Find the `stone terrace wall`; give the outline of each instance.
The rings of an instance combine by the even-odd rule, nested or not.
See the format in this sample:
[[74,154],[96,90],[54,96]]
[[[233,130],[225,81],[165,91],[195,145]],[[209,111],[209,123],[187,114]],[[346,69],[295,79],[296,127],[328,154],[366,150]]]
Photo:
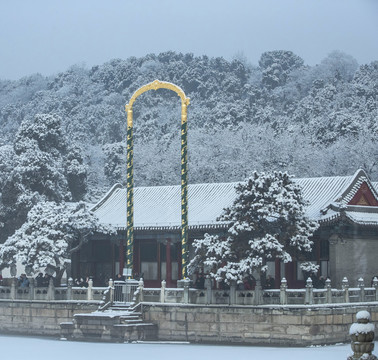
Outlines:
[[142,303],[143,319],[158,325],[158,340],[183,341],[210,343],[254,344],[259,345],[284,345],[301,346],[336,343],[341,342],[349,342],[349,327],[355,320],[355,314],[362,309],[370,312],[372,316],[372,322],[378,321],[378,303],[352,304],[339,306],[335,305],[327,307],[305,306],[252,307],[246,306],[215,306],[181,305],[177,306],[170,304]]
[[95,301],[89,302],[82,302],[74,301],[70,302],[54,301],[49,302],[45,301],[12,301],[0,300],[0,333],[5,334],[34,335],[33,336],[60,336],[60,328],[59,324],[62,322],[72,321],[74,313],[88,313],[97,310],[99,303]]

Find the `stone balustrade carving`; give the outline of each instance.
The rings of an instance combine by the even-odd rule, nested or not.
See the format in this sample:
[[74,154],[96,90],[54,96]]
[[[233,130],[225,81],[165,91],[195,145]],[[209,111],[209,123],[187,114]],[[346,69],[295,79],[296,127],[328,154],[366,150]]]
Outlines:
[[106,290],[109,301],[126,302],[125,288],[128,295],[127,302],[135,303],[146,302],[187,303],[195,304],[254,305],[264,304],[279,305],[312,305],[332,303],[357,303],[378,301],[378,279],[373,279],[371,287],[366,287],[362,278],[358,280],[358,287],[350,288],[348,278],[343,279],[341,289],[332,288],[331,282],[328,278],[323,289],[314,288],[311,279],[306,280],[306,287],[301,289],[290,289],[285,278],[283,278],[279,289],[269,289],[240,290],[235,282],[227,289],[212,289],[210,279],[205,279],[205,289],[195,289],[190,286],[190,281],[186,280],[181,281],[178,288],[167,288],[164,281],[160,288],[145,288],[143,280],[135,281],[128,287],[124,283],[118,293],[122,293],[123,297],[116,299],[118,282],[109,281],[109,287],[94,287],[91,280],[87,288],[73,286],[73,279],[68,279],[67,286],[55,287],[51,280],[48,287],[36,287],[33,280],[28,288],[21,288],[17,286],[17,279],[12,280],[9,286],[0,286],[0,299],[19,300],[58,301],[74,300],[87,301],[102,301]]

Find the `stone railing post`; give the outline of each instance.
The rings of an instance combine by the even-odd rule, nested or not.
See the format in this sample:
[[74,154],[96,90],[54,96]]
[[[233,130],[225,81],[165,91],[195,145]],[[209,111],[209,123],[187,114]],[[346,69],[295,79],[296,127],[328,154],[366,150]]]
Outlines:
[[93,280],[91,279],[90,278],[88,282],[87,295],[87,300],[89,301],[93,300]]
[[184,290],[183,303],[187,304],[190,303],[189,289],[190,281],[191,280],[184,280]]
[[358,286],[360,290],[359,296],[359,300],[360,302],[364,302],[365,300],[365,288],[364,281],[362,277],[361,276],[358,280]]
[[287,304],[287,282],[286,278],[282,278],[280,288],[280,304],[283,305]]
[[235,305],[236,303],[236,291],[237,285],[235,280],[232,280],[230,284],[229,300],[229,304],[231,305]]
[[110,297],[110,303],[113,304],[114,302],[114,283],[112,279],[109,279],[108,285],[110,290],[110,294],[109,299]]
[[47,300],[50,301],[55,300],[55,287],[53,282],[53,278],[50,278],[48,287],[47,292]]
[[342,281],[342,288],[344,292],[344,301],[345,303],[349,303],[349,283],[347,278],[345,276]]
[[306,281],[306,287],[305,300],[305,304],[309,304],[309,305],[313,304],[313,286],[312,279],[309,277]]
[[374,277],[373,280],[373,284],[372,284],[375,289],[375,301],[378,301],[378,278],[376,277]]
[[332,303],[332,293],[331,284],[331,280],[329,278],[325,281],[326,291],[326,303]]
[[72,300],[72,297],[73,293],[72,295],[73,279],[71,278],[68,279],[67,288],[67,295],[66,293],[67,300]]
[[206,275],[205,282],[204,281],[204,286],[206,290],[206,304],[211,304],[212,302],[212,288],[211,279],[209,275]]
[[160,299],[161,304],[162,303],[165,303],[165,294],[166,282],[164,279],[161,283]]
[[10,293],[10,296],[11,300],[15,300],[16,299],[17,289],[17,278],[15,277],[12,278]]
[[30,278],[29,283],[29,298],[30,300],[34,300],[34,294],[35,282],[34,278]]
[[144,296],[143,292],[144,288],[144,282],[142,278],[139,281],[138,285],[139,289],[139,302],[143,302],[144,300]]
[[256,281],[256,284],[254,292],[253,305],[259,305],[263,303],[263,292],[261,284],[261,281],[259,277]]

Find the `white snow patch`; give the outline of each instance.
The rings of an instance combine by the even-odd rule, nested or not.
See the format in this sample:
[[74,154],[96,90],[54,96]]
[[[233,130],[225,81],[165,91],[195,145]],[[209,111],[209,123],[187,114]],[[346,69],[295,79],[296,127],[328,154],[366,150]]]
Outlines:
[[374,324],[368,323],[369,324],[365,324],[353,323],[350,328],[349,333],[350,335],[355,334],[366,334],[370,332],[374,332]]
[[370,313],[367,311],[359,311],[356,315],[356,319],[358,320],[362,319],[366,319],[370,321],[371,319]]
[[350,345],[299,348],[291,347],[286,348],[280,347],[237,346],[181,344],[123,344],[76,342],[26,337],[0,336],[0,347],[4,358],[14,359],[43,360],[52,359],[56,360],[79,359],[106,359],[110,357],[115,359],[124,358],[126,353],[128,359],[139,359],[172,360],[178,357],[182,360],[201,360],[208,359],[225,360],[236,359],[240,360],[249,359],[274,359],[287,360],[296,359],[316,360],[320,359],[324,360],[345,359],[350,351]]

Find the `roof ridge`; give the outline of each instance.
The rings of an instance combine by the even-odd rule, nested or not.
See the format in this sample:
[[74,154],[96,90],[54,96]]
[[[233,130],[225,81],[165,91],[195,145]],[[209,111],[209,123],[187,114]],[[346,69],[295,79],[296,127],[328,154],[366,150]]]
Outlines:
[[90,211],[94,211],[102,205],[113,193],[116,189],[123,189],[122,185],[119,183],[115,183],[108,192],[91,208],[90,207]]
[[347,205],[352,199],[359,189],[362,183],[366,182],[369,188],[372,192],[376,199],[378,200],[378,194],[376,190],[366,172],[362,169],[358,169],[353,176],[352,180],[349,184],[345,186],[344,190],[340,192],[340,194],[335,198],[335,202],[342,202]]

